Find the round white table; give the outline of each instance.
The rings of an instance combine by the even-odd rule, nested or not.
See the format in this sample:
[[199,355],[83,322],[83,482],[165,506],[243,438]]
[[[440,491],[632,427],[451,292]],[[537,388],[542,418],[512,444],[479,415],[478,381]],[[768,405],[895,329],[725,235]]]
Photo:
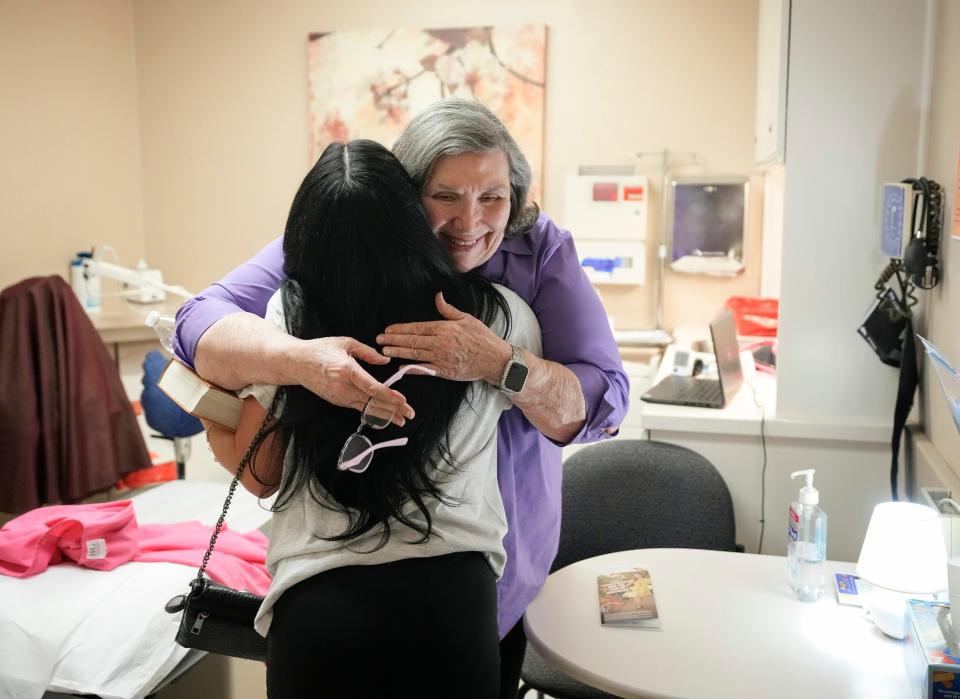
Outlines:
[[[888,698],[909,699],[913,696],[904,667],[902,643],[881,633],[859,607],[837,604],[832,582],[834,572],[854,572],[855,564],[827,562],[827,587],[817,603],[803,603],[794,598],[788,586],[785,557],[685,549],[643,549],[605,555],[575,563],[551,575],[524,615],[528,642],[551,664],[580,681],[622,697],[665,698],[796,699]],[[597,574],[633,566],[649,569],[660,620],[660,629],[600,626]]]

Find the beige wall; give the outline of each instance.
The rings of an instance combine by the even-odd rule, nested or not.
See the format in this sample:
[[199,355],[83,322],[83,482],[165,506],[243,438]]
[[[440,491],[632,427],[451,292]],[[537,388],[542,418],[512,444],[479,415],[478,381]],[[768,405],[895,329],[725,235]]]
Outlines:
[[[545,135],[545,209],[562,223],[564,177],[583,164],[629,164],[632,151],[663,149],[697,152],[707,160],[706,171],[743,174],[751,171],[757,0],[595,1],[590,0],[466,3],[292,0],[278,4],[258,0],[145,2],[138,0],[7,0],[0,4],[0,60],[7,68],[0,97],[0,225],[7,252],[0,264],[0,287],[32,274],[64,273],[72,252],[95,245],[112,244],[127,265],[141,257],[164,270],[167,280],[198,290],[236,265],[281,231],[289,202],[307,166],[305,38],[311,30],[543,22],[548,26],[548,75]],[[759,226],[754,226],[748,252],[748,273],[735,280],[669,275],[666,298],[666,324],[706,322],[727,295],[756,293],[759,288]],[[601,295],[621,328],[652,324],[655,236],[651,236],[645,287],[605,287]],[[753,221],[757,222],[761,197],[754,197]]]
[[[564,176],[583,164],[629,164],[631,152],[664,148],[701,153],[714,173],[748,173],[752,166],[757,0],[677,0],[670,2],[627,0],[553,0],[465,2],[323,1],[316,0],[205,2],[170,0],[163,2],[133,2],[140,103],[147,260],[165,271],[167,279],[197,290],[239,263],[281,231],[289,204],[307,166],[306,37],[310,31],[383,27],[462,26],[544,21],[548,27],[548,66],[545,127],[545,209],[562,222]],[[672,276],[667,287],[667,321],[707,322],[726,295],[758,292],[759,241],[755,229],[748,273],[735,281]],[[624,328],[653,322],[653,244],[650,240],[651,264],[646,287],[603,292],[610,312]]]
[[[926,333],[955,365],[960,365],[960,323],[957,318],[960,307],[960,241],[950,239],[951,225],[956,198],[958,151],[960,147],[960,45],[955,41],[960,32],[960,3],[942,0],[939,4],[939,20],[937,24],[936,51],[926,174],[946,188],[945,228],[942,240],[943,281],[933,292],[920,292],[926,296]],[[927,362],[921,389],[921,404],[925,430],[942,457],[947,460],[955,475],[960,477],[960,438],[935,375]]]
[[32,275],[66,274],[71,253],[105,243],[113,245],[125,262],[133,263],[144,253],[142,195],[132,6],[128,0],[99,0],[79,3],[68,0],[4,0],[0,5],[0,220],[3,254],[0,258],[0,288]]

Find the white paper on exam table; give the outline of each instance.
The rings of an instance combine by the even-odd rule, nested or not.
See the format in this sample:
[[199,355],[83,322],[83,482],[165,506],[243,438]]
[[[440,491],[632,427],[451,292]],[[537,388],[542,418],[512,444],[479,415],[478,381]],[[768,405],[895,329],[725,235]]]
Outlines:
[[[170,597],[184,592],[197,569],[172,563],[133,563],[124,564],[111,571],[95,571],[68,564],[52,566],[40,575],[24,579],[0,576],[0,697],[39,699],[46,690],[95,694],[106,699],[133,699],[147,695],[189,652],[174,642],[180,615],[167,614],[162,607]],[[148,524],[196,520],[212,525],[219,515],[227,489],[226,483],[171,481],[132,498],[139,523]],[[245,532],[262,525],[270,516],[247,491],[237,490],[227,518],[228,527]]]

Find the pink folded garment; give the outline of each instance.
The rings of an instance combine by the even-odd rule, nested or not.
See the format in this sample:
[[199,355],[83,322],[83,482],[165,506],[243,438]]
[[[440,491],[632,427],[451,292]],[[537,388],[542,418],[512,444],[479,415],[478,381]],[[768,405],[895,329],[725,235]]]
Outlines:
[[44,571],[49,565],[58,563],[65,557],[83,566],[99,570],[110,570],[125,562],[132,560],[138,551],[139,533],[132,502],[124,500],[112,502],[81,505],[59,505],[36,508],[10,521],[0,529],[0,574],[16,577],[28,577]]
[[[36,508],[10,521],[0,529],[0,574],[16,577],[28,577],[42,572],[66,558],[86,567],[99,570],[110,570],[128,561],[177,563],[197,568],[202,562],[213,528],[196,521],[138,526],[131,500],[84,505],[61,505]],[[258,530],[241,534],[223,526],[207,568],[210,578],[224,585],[265,595],[271,580],[265,565],[267,538]]]
[[[264,595],[270,586],[271,578],[266,569],[265,562],[267,538],[259,529],[240,534],[223,525],[206,570],[210,577],[218,583],[241,590],[247,590],[256,594]],[[179,563],[198,568],[206,551],[213,528],[196,521],[190,521],[172,524],[156,525],[142,525],[140,529],[140,547],[134,561],[155,561]]]

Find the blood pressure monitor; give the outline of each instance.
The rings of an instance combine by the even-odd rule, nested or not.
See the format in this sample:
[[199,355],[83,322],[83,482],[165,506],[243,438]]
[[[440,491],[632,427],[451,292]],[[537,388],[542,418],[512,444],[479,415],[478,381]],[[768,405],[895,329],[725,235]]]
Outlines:
[[703,363],[698,353],[688,349],[675,349],[674,358],[672,369],[672,374],[676,376],[695,376],[702,369]]

